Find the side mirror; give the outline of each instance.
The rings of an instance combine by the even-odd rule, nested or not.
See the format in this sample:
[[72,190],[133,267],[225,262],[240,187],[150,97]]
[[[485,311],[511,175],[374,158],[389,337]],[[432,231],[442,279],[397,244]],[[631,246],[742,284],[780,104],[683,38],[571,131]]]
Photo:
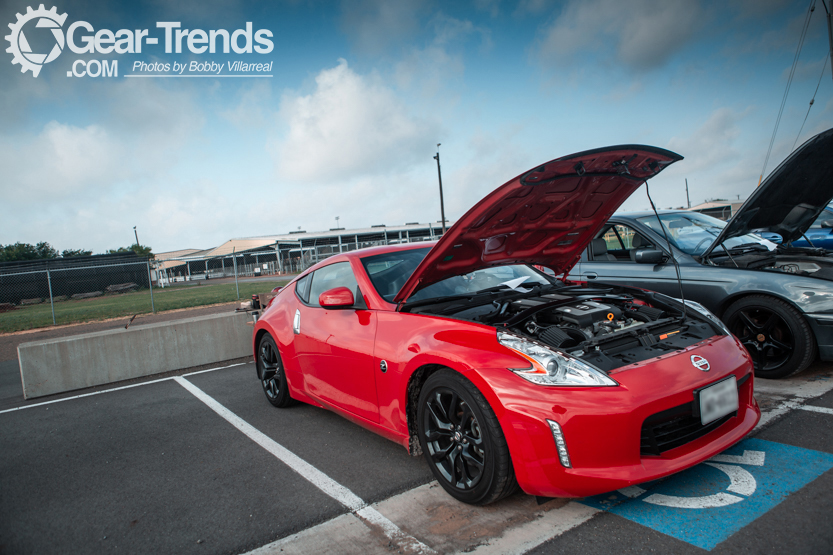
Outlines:
[[336,287],[320,294],[319,299],[319,306],[326,308],[349,308],[353,306],[355,302],[352,291],[346,287]]
[[833,228],[833,220],[824,220],[826,221],[822,221],[821,226],[823,228]]
[[641,250],[637,250],[635,254],[635,262],[645,264],[660,264],[664,257],[663,251],[656,249],[643,249]]

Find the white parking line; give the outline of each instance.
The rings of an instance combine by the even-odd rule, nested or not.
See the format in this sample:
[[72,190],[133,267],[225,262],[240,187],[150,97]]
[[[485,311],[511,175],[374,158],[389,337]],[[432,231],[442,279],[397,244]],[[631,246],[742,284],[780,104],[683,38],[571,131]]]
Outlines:
[[323,492],[343,505],[367,523],[378,528],[386,536],[400,547],[411,552],[431,554],[436,552],[414,538],[404,533],[400,528],[345,487],[267,436],[249,424],[183,377],[178,376],[173,379],[228,422]]
[[[109,389],[79,395],[17,407],[0,411],[0,414],[18,411],[31,408],[87,397],[93,396],[116,391],[167,381],[172,380],[172,377],[158,379]],[[189,376],[233,367],[249,363],[237,363],[231,365],[203,370],[185,374],[183,376]]]
[[[327,541],[344,533],[344,525],[330,529],[344,519],[352,519],[352,532],[374,542],[372,546],[357,539],[354,546],[358,555],[371,555],[380,546],[380,554],[392,550],[407,553],[436,553],[430,547],[409,534],[416,529],[424,530],[413,522],[414,493],[427,486],[422,486],[370,506],[354,493],[308,463],[238,417],[185,378],[190,376],[252,363],[238,363],[232,365],[201,370],[175,377],[169,377],[2,410],[0,414],[172,380],[177,382],[215,412],[319,489],[351,511],[332,520],[264,546],[255,551],[259,554],[285,552],[307,553],[316,540],[332,547]],[[491,541],[476,545],[475,553],[523,553],[591,518],[596,513],[577,503],[570,503],[561,510],[545,513],[545,517],[522,525],[512,525]],[[781,401],[763,412],[759,428],[796,409],[833,415],[833,409],[802,404],[833,389],[833,381],[812,380],[793,382],[757,380],[755,389],[773,401]],[[389,502],[401,496],[409,512],[403,516],[392,509]],[[424,541],[442,551],[447,551],[430,536],[419,533]],[[383,536],[392,543],[375,544]]]
[[821,413],[826,414],[833,415],[833,409],[824,407],[813,406],[807,405],[803,405],[797,408],[807,411]]

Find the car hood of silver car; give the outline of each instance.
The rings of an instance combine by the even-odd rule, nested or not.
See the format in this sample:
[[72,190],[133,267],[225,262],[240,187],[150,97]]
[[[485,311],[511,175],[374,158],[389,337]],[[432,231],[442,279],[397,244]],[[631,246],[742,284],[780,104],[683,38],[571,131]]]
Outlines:
[[799,239],[833,198],[833,128],[812,137],[792,153],[771,173],[746,201],[725,227],[703,256],[707,256],[711,251],[727,239],[756,231],[765,231],[779,234],[785,243]]

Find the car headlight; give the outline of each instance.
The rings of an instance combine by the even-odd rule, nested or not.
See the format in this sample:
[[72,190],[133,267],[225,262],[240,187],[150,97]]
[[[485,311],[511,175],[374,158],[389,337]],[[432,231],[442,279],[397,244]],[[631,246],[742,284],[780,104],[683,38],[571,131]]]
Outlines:
[[524,369],[510,369],[518,375],[533,383],[548,386],[618,386],[616,382],[598,370],[577,359],[566,354],[549,349],[545,346],[518,335],[498,331],[497,336],[499,343],[512,350],[530,362],[532,367]]
[[[711,312],[699,303],[686,299],[684,302],[686,306],[693,309],[698,312],[720,328],[728,335],[732,335],[726,325]],[[675,299],[679,301],[681,299]]]

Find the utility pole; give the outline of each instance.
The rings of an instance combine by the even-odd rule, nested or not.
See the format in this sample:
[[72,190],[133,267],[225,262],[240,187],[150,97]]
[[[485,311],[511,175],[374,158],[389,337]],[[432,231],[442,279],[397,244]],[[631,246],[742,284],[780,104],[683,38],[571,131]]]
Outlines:
[[438,143],[437,146],[437,154],[433,157],[437,162],[439,185],[440,198],[441,210],[441,217],[442,231],[444,236],[446,229],[444,211],[444,206],[442,185],[441,172],[440,160],[439,147],[442,145]]
[[133,226],[134,234],[136,239],[136,243],[137,247],[140,246],[137,233],[137,227],[135,226]]
[[687,178],[685,180],[686,188],[687,206],[690,210],[691,207],[689,195],[689,191],[688,187]]

